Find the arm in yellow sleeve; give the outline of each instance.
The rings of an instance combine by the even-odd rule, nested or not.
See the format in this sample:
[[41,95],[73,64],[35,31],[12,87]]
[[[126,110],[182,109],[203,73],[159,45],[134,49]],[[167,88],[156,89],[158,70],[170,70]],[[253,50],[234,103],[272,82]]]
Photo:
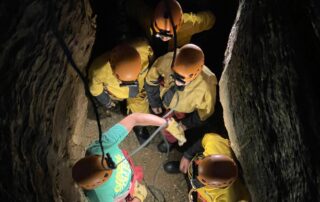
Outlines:
[[160,74],[157,69],[156,66],[155,66],[151,67],[151,68],[147,74],[145,81],[148,85],[155,86],[159,86],[159,80]]
[[195,111],[194,111],[181,121],[184,126],[189,129],[194,127],[198,127],[204,124],[207,119],[213,114],[216,100],[216,85],[212,85],[211,87],[206,90],[206,92],[203,97],[202,100],[201,104],[199,105]]
[[103,82],[101,81],[97,78],[94,78],[90,80],[89,87],[90,93],[104,106],[108,108],[111,108],[113,104],[111,101],[111,99],[108,93],[104,92]]
[[108,73],[108,66],[110,70],[111,69],[109,66],[108,60],[109,56],[108,58],[109,53],[105,53],[95,59],[91,65],[89,69],[89,74],[88,72],[89,78],[89,89],[91,93],[93,96],[97,96],[101,94],[104,90],[104,82],[108,80],[107,77]]
[[211,85],[207,90],[204,96],[204,98],[202,102],[197,110],[199,116],[202,121],[206,120],[209,117],[214,113],[214,109],[216,101],[216,85]]
[[191,13],[190,14],[190,19],[193,25],[193,34],[200,33],[200,32],[208,30],[212,28],[215,23],[215,21],[216,19],[214,14],[210,11],[202,11],[204,12],[199,12],[195,14]]
[[97,96],[101,94],[102,93],[104,89],[103,84],[103,82],[96,78],[92,78],[89,83],[89,89],[91,93],[93,96]]
[[159,59],[155,61],[155,65],[150,69],[146,77],[146,81],[145,82],[144,87],[147,93],[148,100],[151,107],[154,108],[162,107],[162,102],[160,96],[160,91],[159,80],[160,74],[158,71],[156,66],[155,66],[159,60]]
[[102,105],[107,107],[108,108],[112,106],[112,104],[110,96],[105,92],[104,91],[105,83],[108,79],[107,77],[108,73],[108,69],[109,65],[108,60],[108,53],[105,53],[94,60],[89,70],[89,90],[92,95],[97,98],[97,99]]
[[152,62],[153,58],[153,51],[146,38],[139,38],[139,39],[135,39],[131,44],[138,52],[141,58],[142,69],[140,73],[138,78],[139,86],[140,93],[144,86],[144,82],[148,72],[150,62]]

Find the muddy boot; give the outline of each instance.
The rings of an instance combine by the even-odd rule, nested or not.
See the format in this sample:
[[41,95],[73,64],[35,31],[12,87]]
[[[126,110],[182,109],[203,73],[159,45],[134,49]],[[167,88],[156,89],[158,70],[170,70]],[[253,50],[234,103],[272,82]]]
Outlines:
[[139,126],[135,126],[133,129],[133,131],[134,131],[137,138],[140,144],[140,145],[144,143],[150,136],[150,135],[146,127]]

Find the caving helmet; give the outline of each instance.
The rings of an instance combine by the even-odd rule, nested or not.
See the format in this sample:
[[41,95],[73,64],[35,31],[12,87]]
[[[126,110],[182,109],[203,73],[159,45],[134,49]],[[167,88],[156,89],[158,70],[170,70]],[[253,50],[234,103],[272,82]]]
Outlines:
[[197,46],[193,44],[185,44],[179,51],[175,60],[175,61],[174,65],[172,69],[174,73],[173,75],[174,79],[175,79],[183,83],[188,83],[195,79],[201,72],[203,68],[204,62],[204,54],[200,47]]
[[188,175],[191,181],[192,186],[196,189],[204,186],[208,187],[217,188],[223,188],[228,187],[237,179],[238,175],[238,168],[236,164],[233,159],[225,155],[217,154],[211,155],[205,157],[201,156],[194,158],[190,164],[188,171]]
[[[177,31],[180,27],[181,22],[183,13],[180,4],[175,0],[161,0],[157,5],[154,14],[153,28],[155,32],[155,36],[164,40],[164,38],[170,39],[173,37],[174,33],[172,25],[170,19],[170,12],[172,17],[174,26]],[[167,10],[167,5],[171,9]]]
[[[75,182],[82,188],[88,190],[94,189],[99,186],[101,185],[109,179],[112,173],[112,169],[104,169],[101,163],[101,156],[97,155],[90,155],[92,156],[87,156],[83,158],[76,162],[76,163],[72,168],[72,176]],[[107,167],[107,162],[105,159],[104,162],[105,167]]]
[[111,67],[115,76],[121,81],[124,82],[129,82],[136,81],[142,68],[141,65],[141,58],[139,54],[136,49],[129,45],[125,44],[121,44],[119,45],[118,45],[112,50],[110,60]]

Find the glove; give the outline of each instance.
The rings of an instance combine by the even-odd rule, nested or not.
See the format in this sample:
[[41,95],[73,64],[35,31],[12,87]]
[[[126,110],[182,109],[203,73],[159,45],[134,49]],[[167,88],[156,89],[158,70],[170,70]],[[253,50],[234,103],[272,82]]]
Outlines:
[[183,127],[172,118],[170,118],[168,123],[168,127],[165,129],[172,134],[171,135],[175,137],[178,141],[179,146],[182,146],[186,141],[185,135]]
[[147,194],[147,190],[145,186],[146,185],[143,185],[139,183],[137,182],[139,181],[136,181],[134,189],[133,198],[135,197],[139,199],[142,202],[146,199]]

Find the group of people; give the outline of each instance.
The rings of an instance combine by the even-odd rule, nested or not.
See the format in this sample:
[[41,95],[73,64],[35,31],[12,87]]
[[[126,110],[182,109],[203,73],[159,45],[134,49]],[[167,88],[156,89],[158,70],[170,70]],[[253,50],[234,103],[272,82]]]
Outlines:
[[[200,47],[189,42],[194,34],[211,29],[215,22],[215,17],[211,11],[206,11],[195,13],[184,13],[179,3],[175,0],[161,0],[153,9],[144,4],[142,0],[129,0],[127,6],[128,16],[136,20],[137,24],[145,30],[145,38],[138,38],[118,44],[109,52],[103,54],[94,60],[89,70],[89,86],[91,94],[107,109],[114,107],[117,101],[126,101],[128,116],[102,134],[102,139],[91,144],[87,150],[85,157],[81,159],[73,166],[72,175],[76,183],[83,189],[89,201],[96,202],[128,201],[141,202],[145,200],[147,193],[146,187],[140,183],[143,177],[142,168],[134,165],[126,152],[117,146],[133,130],[140,144],[144,143],[150,136],[146,126],[159,126],[166,127],[161,132],[169,143],[161,142],[158,146],[159,152],[165,152],[178,143],[181,147],[186,141],[185,131],[205,124],[209,117],[213,114],[216,100],[217,77],[205,64],[205,55]],[[192,186],[189,195],[190,201],[233,201],[248,200],[248,195],[238,178],[238,167],[231,150],[228,140],[215,133],[209,133],[204,135],[201,141],[195,142],[184,154],[179,164],[168,162],[164,167],[165,171],[169,173],[181,172],[188,175]],[[167,118],[160,117],[170,111],[173,111]],[[110,166],[110,158],[114,161],[115,168]],[[100,158],[103,153],[108,154],[108,158]],[[101,141],[104,152],[101,150]]]

